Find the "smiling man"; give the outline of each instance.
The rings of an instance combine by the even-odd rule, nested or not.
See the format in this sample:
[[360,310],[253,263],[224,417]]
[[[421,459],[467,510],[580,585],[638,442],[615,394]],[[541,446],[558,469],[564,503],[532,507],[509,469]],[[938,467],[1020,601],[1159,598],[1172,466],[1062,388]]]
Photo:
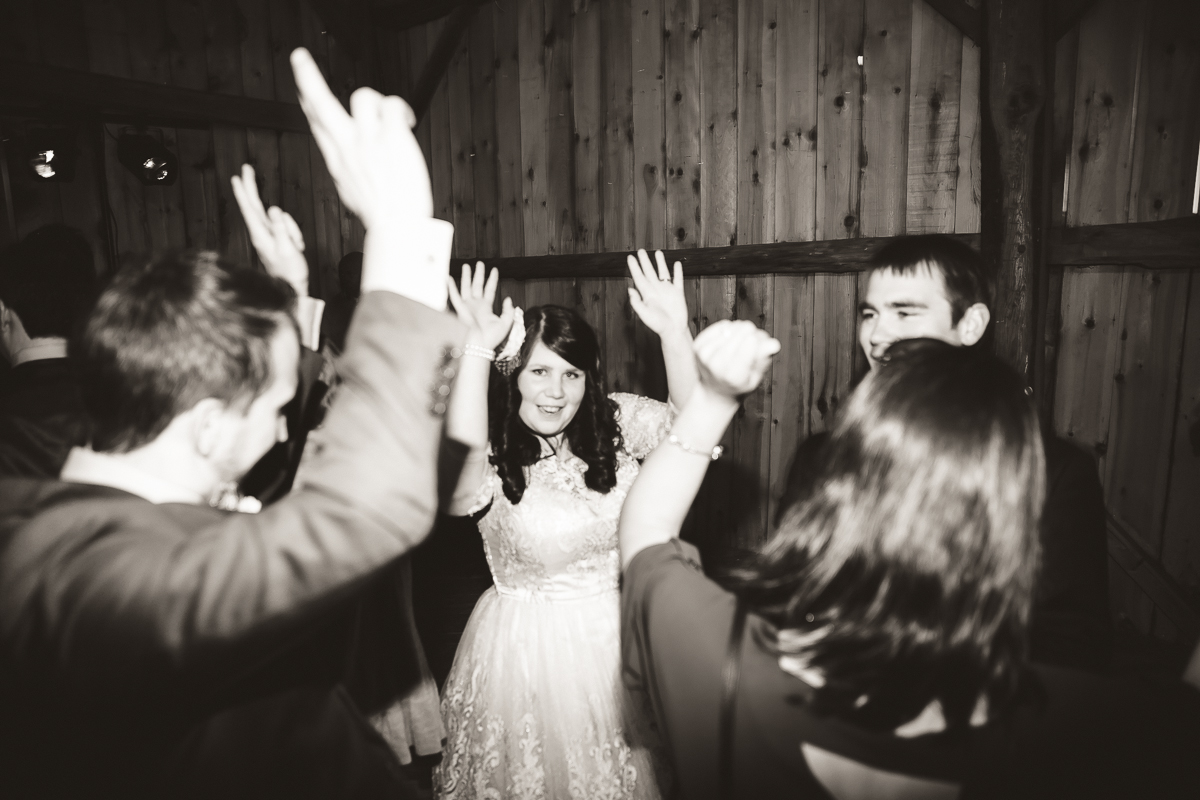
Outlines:
[[[1030,624],[1030,654],[1034,661],[1095,671],[1105,671],[1111,657],[1112,633],[1107,584],[1107,544],[1102,490],[1094,461],[1077,447],[1047,432],[1043,436],[1047,470],[1047,497],[1040,535],[1042,563]],[[887,348],[896,341],[918,338],[934,338],[958,346],[979,346],[989,331],[993,278],[982,258],[972,248],[943,235],[900,237],[886,244],[872,259],[865,295],[860,305],[859,342],[873,371],[886,361]],[[777,518],[812,486],[814,455],[828,437],[818,432],[799,446],[779,504]]]

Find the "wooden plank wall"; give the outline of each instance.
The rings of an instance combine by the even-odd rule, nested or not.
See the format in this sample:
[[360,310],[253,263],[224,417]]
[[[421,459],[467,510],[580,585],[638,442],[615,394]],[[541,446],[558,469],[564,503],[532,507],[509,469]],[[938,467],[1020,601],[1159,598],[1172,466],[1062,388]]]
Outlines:
[[[120,262],[167,248],[200,247],[216,249],[237,260],[253,261],[249,241],[228,181],[244,161],[255,165],[264,201],[283,206],[296,218],[304,234],[312,272],[312,291],[327,298],[337,292],[336,264],[345,253],[361,248],[363,228],[341,205],[312,138],[305,134],[214,125],[206,130],[150,126],[180,161],[180,177],[173,186],[142,186],[116,161],[116,137],[137,120],[79,124],[80,163],[75,182],[38,185],[13,169],[14,201],[19,236],[47,222],[64,222],[83,230],[93,243],[99,268],[107,268],[101,193],[106,190],[113,217],[110,222]],[[296,103],[288,55],[299,44],[309,48],[343,101],[358,85],[369,84],[387,92],[405,94],[411,89],[412,54],[399,35],[381,31],[353,57],[328,34],[309,4],[276,0],[49,0],[35,4],[4,3],[0,16],[0,45],[7,57],[203,91]],[[20,135],[37,121],[7,117],[0,120],[5,135]],[[94,158],[103,140],[103,161]]]
[[[1153,271],[1132,267],[1069,268],[1062,277],[1054,415],[1056,431],[1097,456],[1109,510],[1140,538],[1142,544],[1194,600],[1200,600],[1200,455],[1188,441],[1187,430],[1200,412],[1200,376],[1198,270]],[[1100,0],[1059,45],[1056,73],[1056,171],[1067,188],[1056,187],[1055,207],[1070,225],[1137,222],[1190,215],[1200,134],[1200,21],[1195,4],[1184,0]],[[1172,640],[1177,632],[1146,595],[1114,562],[1110,575],[1114,611],[1141,630]]]
[[[459,224],[454,252],[462,258],[612,251],[618,260],[635,247],[673,248],[898,234],[908,231],[976,232],[979,228],[978,48],[920,0],[509,0],[478,11],[469,43],[460,48],[464,73],[496,76],[469,84],[449,74],[440,87],[446,106],[463,114],[429,114],[432,142],[475,141],[473,159],[432,157],[431,174],[440,215]],[[726,318],[752,319],[786,341],[784,353],[764,387],[748,400],[726,438],[728,457],[712,468],[693,534],[708,549],[748,547],[764,539],[771,508],[798,439],[824,428],[861,368],[854,339],[859,278],[853,274],[773,275],[688,279],[687,293],[696,329]],[[579,309],[605,342],[609,388],[666,398],[666,386],[656,340],[631,314],[625,280],[546,278],[502,284],[527,306],[550,301]],[[480,240],[480,208],[509,210],[514,221],[496,237]],[[436,40],[439,24],[408,33],[414,72]],[[457,209],[468,202],[477,210],[474,226],[464,231]],[[496,132],[484,148],[479,130]]]

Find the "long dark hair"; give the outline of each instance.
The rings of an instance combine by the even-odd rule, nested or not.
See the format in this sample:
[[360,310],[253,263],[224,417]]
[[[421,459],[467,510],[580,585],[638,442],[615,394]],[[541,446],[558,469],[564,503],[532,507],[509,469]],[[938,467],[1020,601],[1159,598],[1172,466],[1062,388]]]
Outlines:
[[617,453],[623,444],[616,418],[617,406],[607,395],[601,364],[600,349],[594,331],[586,321],[571,309],[554,305],[530,308],[525,312],[526,338],[520,353],[520,368],[507,377],[494,372],[489,385],[489,433],[492,450],[491,463],[497,468],[506,497],[514,504],[519,503],[526,488],[525,469],[541,458],[541,441],[521,420],[518,413],[522,399],[517,383],[520,373],[528,363],[534,344],[538,341],[585,373],[585,394],[576,414],[565,429],[565,438],[572,452],[589,466],[584,476],[587,488],[605,494],[616,485]]
[[774,624],[778,634],[766,644],[822,672],[827,682],[814,693],[815,707],[873,729],[889,730],[917,716],[932,699],[940,702],[948,729],[968,725],[978,697],[986,695],[990,715],[1002,714],[1016,698],[1038,555],[1038,526],[1044,495],[1044,462],[1037,418],[1015,371],[995,358],[932,340],[909,340],[892,345],[889,362],[867,376],[851,397],[822,452],[813,490],[786,513],[775,536],[762,548],[755,563],[735,576],[750,607]]

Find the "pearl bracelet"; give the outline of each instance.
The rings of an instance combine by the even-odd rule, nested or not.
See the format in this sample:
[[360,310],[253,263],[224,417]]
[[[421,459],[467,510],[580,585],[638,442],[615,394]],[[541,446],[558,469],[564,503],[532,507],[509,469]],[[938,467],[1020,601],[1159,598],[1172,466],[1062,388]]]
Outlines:
[[479,357],[491,362],[495,360],[495,354],[494,350],[489,349],[473,344],[463,344],[463,354]]
[[710,459],[714,461],[718,459],[723,453],[723,448],[720,444],[712,448],[711,452],[697,449],[682,441],[674,434],[670,434],[667,438],[667,442],[678,447],[685,452]]

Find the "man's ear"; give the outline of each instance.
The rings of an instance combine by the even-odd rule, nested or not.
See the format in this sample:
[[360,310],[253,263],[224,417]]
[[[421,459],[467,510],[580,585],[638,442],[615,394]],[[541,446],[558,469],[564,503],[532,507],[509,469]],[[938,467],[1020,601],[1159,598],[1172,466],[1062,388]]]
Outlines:
[[225,403],[215,398],[205,398],[196,403],[194,407],[185,413],[189,416],[188,427],[194,448],[202,456],[208,459],[216,450],[222,436],[226,407]]
[[990,321],[990,311],[984,303],[976,303],[965,310],[964,314],[955,327],[958,331],[961,344],[965,346],[971,346],[979,342],[985,332]]

